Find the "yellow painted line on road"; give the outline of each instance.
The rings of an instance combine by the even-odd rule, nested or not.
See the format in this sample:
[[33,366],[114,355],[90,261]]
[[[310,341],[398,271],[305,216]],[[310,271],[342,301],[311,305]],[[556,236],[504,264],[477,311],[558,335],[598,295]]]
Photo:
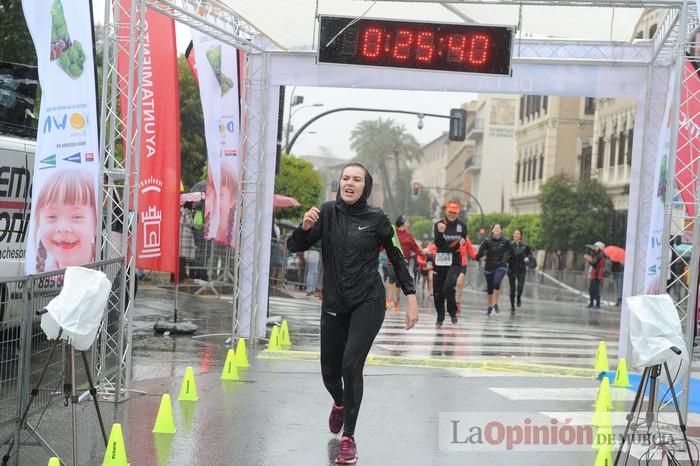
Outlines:
[[[378,366],[395,366],[421,368],[466,369],[472,369],[501,374],[506,373],[517,375],[536,375],[592,379],[597,375],[593,369],[574,368],[570,367],[510,361],[488,360],[477,360],[471,361],[455,359],[445,359],[378,355],[370,354],[366,364]],[[265,350],[256,356],[262,359],[273,360],[306,361],[318,361],[320,357],[319,352],[311,351],[273,351]]]

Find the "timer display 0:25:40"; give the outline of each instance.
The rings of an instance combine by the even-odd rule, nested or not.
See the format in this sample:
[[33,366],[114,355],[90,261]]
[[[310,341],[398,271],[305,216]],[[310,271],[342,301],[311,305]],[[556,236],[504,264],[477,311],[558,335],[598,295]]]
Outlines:
[[388,31],[382,28],[372,26],[359,30],[358,51],[360,58],[369,62],[376,60],[395,62],[415,61],[418,65],[422,63],[428,65],[436,61],[456,66],[463,65],[477,67],[488,64],[491,53],[492,38],[484,33],[467,34],[452,32],[442,34],[426,30],[422,31],[407,29],[399,29]]
[[320,37],[317,59],[318,63],[326,63],[398,68],[463,72],[496,75],[510,75],[512,47],[514,31],[512,27],[446,23],[436,23],[368,18],[356,19],[344,17],[320,16]]

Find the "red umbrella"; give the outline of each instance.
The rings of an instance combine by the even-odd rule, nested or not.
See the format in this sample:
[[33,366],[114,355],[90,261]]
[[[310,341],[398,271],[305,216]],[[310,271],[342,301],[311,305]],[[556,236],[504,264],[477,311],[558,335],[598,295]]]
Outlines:
[[609,259],[614,262],[620,263],[624,263],[625,255],[625,250],[620,247],[611,245],[604,248],[604,252]]
[[300,206],[300,203],[295,199],[291,197],[275,194],[273,200],[273,208],[296,207]]

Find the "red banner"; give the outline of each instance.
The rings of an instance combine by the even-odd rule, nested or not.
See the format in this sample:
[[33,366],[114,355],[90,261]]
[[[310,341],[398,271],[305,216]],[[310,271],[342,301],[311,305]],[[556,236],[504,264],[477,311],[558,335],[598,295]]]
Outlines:
[[681,87],[681,92],[677,157],[676,166],[676,181],[689,217],[695,217],[696,190],[695,181],[698,175],[698,168],[697,160],[700,148],[700,77],[692,64],[686,58],[684,66],[683,83]]
[[[143,43],[142,96],[141,155],[140,153],[138,217],[136,265],[140,269],[163,271],[178,274],[180,209],[179,202],[180,170],[180,112],[177,57],[174,20],[147,8],[146,13],[146,30]],[[118,58],[119,74],[127,75],[129,63],[128,49],[121,47]],[[126,89],[122,89],[120,102],[124,119],[124,110],[127,106]],[[130,11],[129,1],[122,0],[123,11]],[[129,25],[129,17],[123,17],[120,24]],[[121,37],[128,37],[125,29],[119,32]]]
[[185,56],[187,60],[196,82],[198,82],[198,78],[196,66],[196,62],[194,52],[193,42],[191,40],[185,52]]

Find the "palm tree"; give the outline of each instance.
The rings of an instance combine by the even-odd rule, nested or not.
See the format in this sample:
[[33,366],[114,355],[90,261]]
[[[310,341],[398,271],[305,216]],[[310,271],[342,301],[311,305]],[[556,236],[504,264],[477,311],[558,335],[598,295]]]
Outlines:
[[[373,171],[378,171],[382,180],[383,193],[388,204],[387,209],[389,214],[397,214],[402,206],[395,197],[400,196],[399,201],[405,199],[408,195],[408,182],[402,182],[400,175],[401,160],[405,163],[420,159],[422,152],[419,144],[413,135],[407,133],[404,125],[400,125],[391,119],[383,119],[381,117],[376,120],[364,120],[357,124],[351,133],[351,147],[356,153],[355,159]],[[394,178],[394,185],[396,189],[392,190],[391,176],[386,162],[389,157],[393,157],[395,165]]]

